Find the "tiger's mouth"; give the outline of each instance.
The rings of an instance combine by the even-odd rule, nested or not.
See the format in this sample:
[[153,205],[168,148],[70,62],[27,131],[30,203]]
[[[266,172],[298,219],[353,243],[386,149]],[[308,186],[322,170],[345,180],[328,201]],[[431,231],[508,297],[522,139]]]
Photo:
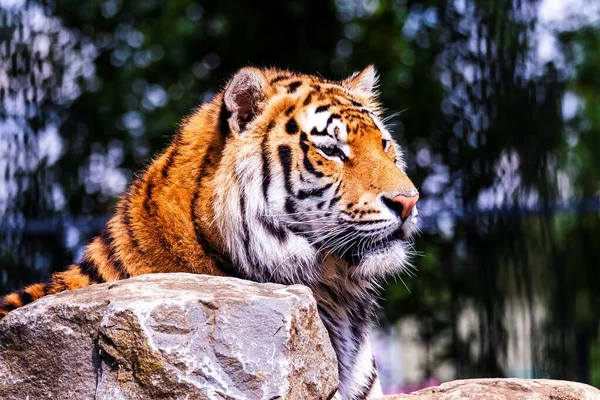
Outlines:
[[407,233],[400,227],[399,227],[391,233],[389,235],[371,242],[364,244],[358,241],[350,244],[337,253],[345,260],[345,261],[352,265],[359,265],[364,259],[383,251],[394,245],[398,245],[405,241],[408,237]]

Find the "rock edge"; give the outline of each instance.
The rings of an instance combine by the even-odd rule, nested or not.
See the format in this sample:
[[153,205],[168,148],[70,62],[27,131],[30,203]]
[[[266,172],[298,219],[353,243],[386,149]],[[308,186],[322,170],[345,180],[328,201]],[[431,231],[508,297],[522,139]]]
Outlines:
[[477,379],[457,380],[444,383],[439,386],[422,389],[413,393],[384,396],[379,400],[460,400],[464,399],[475,400],[600,400],[600,390],[589,385],[576,382],[546,379],[490,378],[488,379]]
[[0,399],[46,398],[79,399],[218,399],[226,398],[309,399],[328,398],[337,388],[337,361],[326,331],[318,315],[316,303],[309,289],[298,285],[259,284],[238,279],[180,273],[147,275],[48,296],[12,312],[0,322]]

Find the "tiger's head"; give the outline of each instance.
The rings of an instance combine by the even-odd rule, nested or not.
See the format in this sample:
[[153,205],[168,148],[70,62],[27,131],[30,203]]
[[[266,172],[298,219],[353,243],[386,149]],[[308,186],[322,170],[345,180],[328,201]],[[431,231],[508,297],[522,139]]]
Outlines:
[[235,74],[222,93],[222,120],[226,122],[228,135],[214,182],[215,203],[215,221],[226,248],[236,264],[259,279],[307,283],[320,280],[325,267],[359,279],[372,279],[401,270],[407,263],[409,241],[416,228],[418,191],[406,174],[402,151],[382,122],[380,107],[376,100],[376,70],[371,66],[342,81],[331,81],[319,77],[269,69],[244,68]]

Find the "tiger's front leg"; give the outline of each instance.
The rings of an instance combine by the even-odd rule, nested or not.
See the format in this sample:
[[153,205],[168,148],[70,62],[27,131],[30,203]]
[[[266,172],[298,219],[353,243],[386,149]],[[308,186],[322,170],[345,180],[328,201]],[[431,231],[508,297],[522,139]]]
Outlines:
[[382,391],[374,358],[372,351],[369,331],[370,323],[374,302],[372,298],[345,298],[345,307],[339,307],[339,296],[337,301],[328,296],[334,291],[321,290],[321,288],[314,288],[314,292],[319,306],[319,314],[327,330],[338,361],[339,389],[339,397],[343,400],[359,400],[372,399],[382,396]]
[[383,396],[382,390],[374,357],[371,349],[370,338],[367,334],[363,341],[358,345],[356,357],[348,373],[347,385],[340,385],[342,390],[342,399],[359,400],[374,399]]
[[330,333],[330,338],[338,359],[339,383],[339,398],[343,400],[359,400],[374,399],[383,395],[374,358],[372,352],[368,334],[355,336],[350,326],[332,326],[327,319],[323,319]]

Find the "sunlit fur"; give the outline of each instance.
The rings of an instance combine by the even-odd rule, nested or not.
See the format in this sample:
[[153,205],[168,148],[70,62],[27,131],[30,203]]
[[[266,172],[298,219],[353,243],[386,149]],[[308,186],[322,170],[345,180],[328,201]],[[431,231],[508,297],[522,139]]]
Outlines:
[[370,67],[343,81],[335,82],[318,77],[271,69],[244,68],[234,75],[222,92],[187,118],[172,143],[132,184],[119,201],[115,214],[100,235],[87,246],[82,261],[53,276],[49,283],[32,285],[3,298],[0,304],[0,318],[12,310],[47,294],[152,272],[189,272],[239,277],[260,282],[299,283],[311,286],[338,357],[340,377],[340,392],[343,399],[362,399],[381,394],[368,336],[378,280],[407,266],[411,246],[407,242],[416,228],[417,208],[403,221],[391,200],[397,196],[415,196],[418,192],[404,172],[405,166],[400,149],[384,126],[374,90],[377,78],[374,68]]

